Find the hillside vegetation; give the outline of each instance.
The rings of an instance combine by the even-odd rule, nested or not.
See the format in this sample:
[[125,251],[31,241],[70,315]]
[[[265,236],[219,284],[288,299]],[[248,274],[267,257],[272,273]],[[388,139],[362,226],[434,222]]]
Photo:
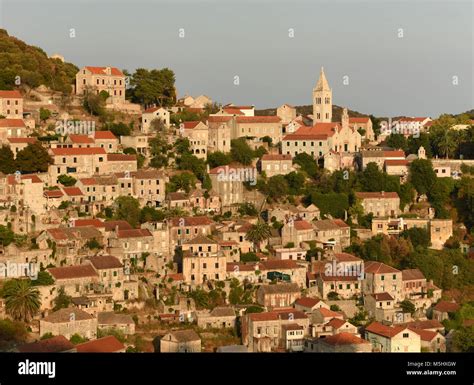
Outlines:
[[9,90],[22,86],[37,87],[41,85],[45,85],[53,90],[70,94],[78,68],[74,65],[70,63],[64,63],[57,59],[48,58],[47,54],[40,48],[29,45],[18,39],[8,35],[6,30],[0,28],[0,89]]

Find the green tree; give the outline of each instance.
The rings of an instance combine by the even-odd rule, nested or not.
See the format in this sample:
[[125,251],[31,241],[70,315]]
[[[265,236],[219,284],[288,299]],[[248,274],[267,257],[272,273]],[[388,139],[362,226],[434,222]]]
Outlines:
[[245,216],[257,216],[258,214],[258,212],[254,205],[255,204],[253,204],[249,202],[244,202],[239,205],[238,211],[240,215]]
[[285,175],[284,177],[287,183],[288,187],[288,193],[291,195],[299,195],[302,193],[304,186],[305,182],[305,178],[303,174],[298,172],[293,171]]
[[453,344],[456,351],[463,352],[467,352],[471,353],[474,352],[474,329],[473,325],[468,327],[462,327],[455,331],[453,339]]
[[268,179],[266,187],[266,194],[273,199],[279,199],[287,195],[289,191],[288,183],[283,175],[276,175]]
[[14,155],[9,146],[5,145],[1,145],[3,146],[0,149],[0,172],[1,172],[5,174],[11,174],[15,172],[16,170]]
[[89,92],[84,96],[83,106],[86,111],[92,115],[97,116],[104,116],[105,114],[105,102],[104,98],[100,95],[95,94],[91,92]]
[[68,175],[63,174],[59,176],[58,175],[57,182],[58,182],[64,186],[68,187],[73,186],[76,184],[77,180],[73,177]]
[[407,313],[414,314],[414,313],[416,310],[415,306],[411,301],[407,300],[403,300],[400,304],[401,310],[402,308],[403,313]]
[[436,174],[434,171],[430,160],[424,159],[418,159],[411,162],[409,166],[409,180],[419,194],[427,194],[432,188],[436,181]]
[[155,104],[161,106],[172,106],[176,100],[175,79],[175,75],[173,71],[167,68],[161,69],[154,69],[150,70],[142,68],[138,68],[132,76],[131,81],[131,90],[132,101],[145,105],[150,105]]
[[39,271],[38,274],[37,279],[31,281],[32,286],[41,286],[52,285],[54,284],[54,280],[50,274],[46,271]]
[[121,196],[116,198],[114,204],[115,208],[114,213],[114,219],[119,220],[124,220],[128,222],[132,227],[136,227],[139,223],[140,217],[140,205],[137,199],[130,196]]
[[231,155],[233,160],[240,163],[244,165],[250,165],[255,156],[254,152],[246,142],[245,138],[238,138],[240,139],[235,139],[231,141]]
[[170,178],[169,182],[166,187],[166,192],[175,192],[179,190],[183,190],[187,193],[189,193],[193,187],[194,188],[196,181],[195,175],[189,172],[182,172],[182,173],[174,175]]
[[10,228],[6,226],[0,225],[0,244],[4,246],[5,247],[11,244],[14,240],[14,233]]
[[407,141],[404,135],[402,134],[394,134],[392,133],[391,135],[387,137],[386,142],[387,146],[388,146],[395,149],[400,149],[406,151],[407,147],[408,149]]
[[16,163],[17,169],[24,173],[30,173],[45,172],[48,170],[48,166],[54,163],[52,159],[45,148],[39,143],[28,144],[28,146],[17,153],[16,159]]
[[68,308],[71,305],[72,301],[72,297],[66,294],[64,289],[60,288],[58,292],[58,294],[53,301],[54,304],[53,311],[56,311],[64,308]]
[[305,153],[301,153],[296,155],[293,159],[293,163],[299,165],[304,172],[310,177],[316,179],[320,174],[321,173],[317,164],[314,158],[309,155]]
[[222,152],[216,151],[217,152],[208,153],[207,160],[208,165],[209,164],[210,168],[213,168],[221,166],[230,164],[232,160],[232,157],[228,154]]
[[428,248],[431,242],[429,233],[426,229],[419,227],[414,227],[403,231],[400,236],[410,240],[412,244],[415,248],[419,246],[423,248]]
[[74,333],[70,338],[70,342],[75,345],[83,343],[88,341],[88,339],[84,337],[77,333]]
[[48,120],[51,116],[51,111],[48,109],[42,108],[41,106],[40,111],[40,120],[44,122],[44,121]]
[[31,286],[30,280],[18,279],[14,279],[6,282],[2,290],[2,296],[5,301],[5,305],[6,313],[11,316],[15,320],[20,320],[27,322],[36,315],[40,308],[41,304],[39,291]]
[[261,242],[270,238],[271,234],[271,229],[269,225],[259,219],[258,222],[250,227],[245,237],[249,241],[253,243],[255,249],[259,250]]

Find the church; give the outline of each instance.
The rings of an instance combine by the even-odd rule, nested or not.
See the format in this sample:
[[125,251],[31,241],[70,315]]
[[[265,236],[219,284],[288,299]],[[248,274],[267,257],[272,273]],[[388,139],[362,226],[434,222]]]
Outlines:
[[291,155],[293,157],[300,153],[306,153],[323,162],[325,168],[331,171],[348,167],[352,169],[355,154],[361,150],[362,136],[358,129],[362,128],[366,137],[374,135],[370,118],[349,118],[348,112],[345,107],[340,122],[332,122],[332,90],[327,79],[323,68],[321,68],[320,75],[312,94],[313,113],[311,126],[306,126],[301,119],[290,123],[289,132],[282,140],[282,153]]

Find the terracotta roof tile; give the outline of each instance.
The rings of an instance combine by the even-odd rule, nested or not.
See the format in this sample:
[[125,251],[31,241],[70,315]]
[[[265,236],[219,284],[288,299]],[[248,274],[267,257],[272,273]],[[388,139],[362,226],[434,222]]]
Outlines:
[[77,353],[111,353],[116,352],[123,351],[125,348],[124,344],[119,341],[115,336],[108,336],[101,338],[76,345]]

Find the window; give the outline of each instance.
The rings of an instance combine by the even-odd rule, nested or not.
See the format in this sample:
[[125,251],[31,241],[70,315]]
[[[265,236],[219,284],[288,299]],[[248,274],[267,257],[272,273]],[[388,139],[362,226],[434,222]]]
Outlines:
[[396,276],[397,275],[393,274],[393,280],[396,280]]
[[382,281],[384,281],[384,275],[382,275],[381,278]]
[[409,338],[409,333],[403,333],[403,338]]

